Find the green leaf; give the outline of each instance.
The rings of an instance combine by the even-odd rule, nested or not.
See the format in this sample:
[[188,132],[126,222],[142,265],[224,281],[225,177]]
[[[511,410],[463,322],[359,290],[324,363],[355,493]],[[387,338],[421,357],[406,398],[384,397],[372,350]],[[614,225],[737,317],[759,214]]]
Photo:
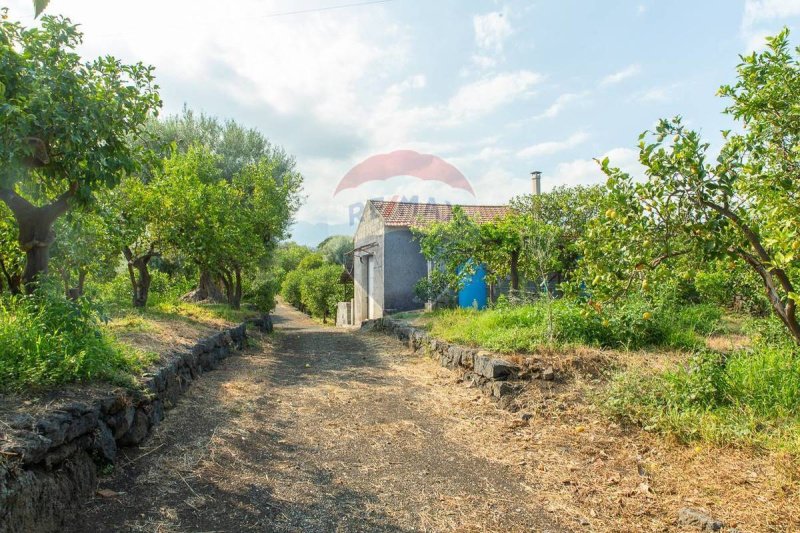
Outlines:
[[796,302],[800,303],[800,294],[799,294],[795,292],[789,292],[788,295],[788,297]]
[[35,17],[38,18],[42,12],[46,9],[50,1],[51,0],[33,0],[34,7],[35,11]]

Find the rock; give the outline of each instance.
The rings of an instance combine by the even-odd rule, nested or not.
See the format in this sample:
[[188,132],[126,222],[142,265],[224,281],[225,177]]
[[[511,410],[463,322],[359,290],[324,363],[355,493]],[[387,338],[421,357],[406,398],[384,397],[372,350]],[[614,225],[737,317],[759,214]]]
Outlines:
[[554,381],[555,379],[555,372],[552,366],[551,366],[549,367],[548,367],[543,371],[540,378],[546,381]]
[[102,463],[107,464],[114,464],[117,453],[117,448],[113,433],[109,427],[104,422],[99,421],[94,433],[91,448],[95,457]]
[[109,417],[105,421],[113,432],[115,440],[119,440],[127,433],[133,423],[135,415],[135,408],[129,405],[124,409]]
[[135,411],[133,423],[127,433],[123,437],[119,439],[119,443],[124,446],[131,446],[140,444],[147,436],[149,429],[148,417],[143,410],[139,409]]
[[127,405],[127,399],[125,395],[121,393],[118,393],[101,401],[101,412],[107,414],[115,414],[123,410]]
[[5,483],[0,473],[0,531],[6,532],[41,531],[62,531],[63,520],[73,514],[81,502],[93,494],[96,486],[96,466],[87,453],[80,450],[54,470],[38,469],[22,469]]
[[495,358],[485,355],[478,354],[474,358],[474,372],[489,379],[502,380],[509,378],[519,371],[519,367],[505,360]]
[[86,449],[90,447],[91,437],[87,435],[84,435],[79,438],[71,441],[63,445],[49,451],[43,462],[47,468],[52,469],[56,466],[59,465],[74,455],[77,451]]
[[72,420],[67,429],[65,435],[65,441],[68,442],[76,438],[92,432],[96,428],[98,420],[98,413],[90,410],[79,417]]
[[64,443],[66,439],[66,434],[72,420],[72,416],[67,412],[60,411],[56,411],[49,414],[37,422],[35,427],[36,431],[49,440],[53,447],[58,446]]
[[149,408],[148,411],[148,415],[151,426],[155,426],[159,424],[165,418],[164,409],[163,403],[159,400],[155,400]]
[[496,381],[492,383],[492,396],[497,398],[501,398],[507,396],[512,395],[515,391],[514,387],[510,384],[504,381]]
[[706,531],[710,532],[722,530],[724,526],[723,522],[714,519],[708,515],[698,510],[689,508],[684,508],[679,511],[678,520],[678,524],[681,526],[695,528],[700,531]]
[[474,364],[474,359],[476,354],[474,350],[468,349],[463,349],[461,356],[461,366],[468,368],[472,368]]
[[28,431],[16,431],[6,436],[7,440],[0,445],[0,453],[5,456],[19,458],[23,463],[30,464],[41,462],[47,453],[53,446],[52,441],[43,435]]
[[22,430],[29,430],[33,429],[35,423],[35,419],[31,415],[27,414],[16,414],[11,417],[8,421],[8,426],[13,429]]

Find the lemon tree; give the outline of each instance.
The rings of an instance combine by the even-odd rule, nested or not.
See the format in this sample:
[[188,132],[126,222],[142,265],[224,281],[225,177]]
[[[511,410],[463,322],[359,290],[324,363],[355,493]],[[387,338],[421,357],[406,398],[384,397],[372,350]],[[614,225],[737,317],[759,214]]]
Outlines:
[[736,82],[722,87],[718,93],[730,102],[725,112],[738,122],[737,130],[723,132],[723,145],[716,158],[709,157],[710,145],[677,118],[660,121],[655,129],[640,137],[640,160],[647,172],[644,181],[638,181],[605,160],[601,162],[609,191],[602,214],[591,224],[582,242],[584,277],[593,296],[606,298],[635,290],[644,290],[668,277],[684,276],[712,261],[727,260],[732,268],[743,264],[759,277],[772,309],[794,339],[800,344],[800,329],[795,308],[800,298],[800,85],[800,49],[790,48],[788,29],[769,39],[767,50],[742,57]]

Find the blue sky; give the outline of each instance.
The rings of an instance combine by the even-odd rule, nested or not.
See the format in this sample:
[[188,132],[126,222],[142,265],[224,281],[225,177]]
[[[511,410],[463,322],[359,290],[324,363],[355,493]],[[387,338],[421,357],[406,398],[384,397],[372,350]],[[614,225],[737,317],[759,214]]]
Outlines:
[[[177,112],[184,105],[255,127],[295,155],[306,180],[307,201],[299,213],[294,238],[313,245],[332,233],[352,233],[361,204],[368,198],[404,198],[469,203],[503,203],[530,190],[529,172],[543,171],[543,188],[599,182],[603,180],[592,159],[606,155],[630,172],[639,172],[635,147],[639,133],[660,118],[678,114],[717,144],[720,130],[731,125],[721,113],[725,103],[714,95],[719,85],[733,81],[739,54],[761,46],[763,36],[800,23],[800,0],[584,1],[396,0],[378,4],[284,16],[274,14],[352,3],[356,0],[235,0],[222,5],[216,0],[157,1],[53,0],[49,12],[66,14],[84,26],[86,57],[110,53],[124,60],[155,64],[167,114]],[[439,156],[454,165],[473,183],[475,196],[440,183],[400,176],[333,195],[337,183],[351,167],[370,156],[406,148]],[[13,18],[32,24],[30,0],[6,0]]]

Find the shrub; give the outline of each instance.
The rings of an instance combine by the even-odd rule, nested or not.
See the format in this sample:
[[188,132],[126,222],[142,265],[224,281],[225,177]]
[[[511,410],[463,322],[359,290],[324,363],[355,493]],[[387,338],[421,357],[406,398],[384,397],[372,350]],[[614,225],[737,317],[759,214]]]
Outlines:
[[67,300],[59,295],[42,291],[36,295],[24,296],[5,296],[0,299],[0,390],[21,390],[31,387],[47,387],[75,381],[92,380],[107,380],[120,383],[129,381],[128,373],[139,371],[148,363],[136,354],[124,350],[101,329],[102,313],[87,299],[82,298],[75,302]]
[[640,425],[646,429],[674,435],[682,441],[705,440],[719,444],[742,443],[800,451],[800,352],[784,347],[760,345],[753,350],[744,350],[728,355],[702,351],[693,356],[686,365],[654,375],[647,375],[635,370],[618,375],[612,382],[604,398],[604,406],[609,413],[624,421]]
[[281,289],[280,276],[264,275],[256,281],[250,289],[246,296],[261,312],[268,312],[275,308],[276,302],[275,298]]
[[301,300],[304,306],[313,316],[322,318],[324,323],[329,315],[335,314],[337,302],[344,298],[343,287],[340,282],[342,267],[334,264],[327,264],[314,269],[304,272],[300,284]]
[[301,290],[301,284],[304,272],[300,270],[294,270],[287,273],[283,281],[281,288],[281,297],[295,307],[302,308]]

